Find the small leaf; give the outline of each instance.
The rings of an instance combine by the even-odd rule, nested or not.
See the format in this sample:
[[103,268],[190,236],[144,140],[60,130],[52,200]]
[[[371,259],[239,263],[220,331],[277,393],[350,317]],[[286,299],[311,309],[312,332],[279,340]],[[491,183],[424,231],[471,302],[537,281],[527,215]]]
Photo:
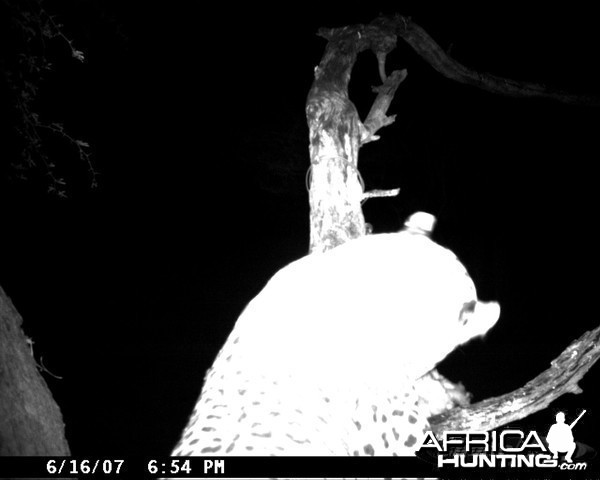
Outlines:
[[85,57],[84,58],[84,53],[78,50],[74,49],[72,51],[72,56],[78,60],[82,62],[84,61]]

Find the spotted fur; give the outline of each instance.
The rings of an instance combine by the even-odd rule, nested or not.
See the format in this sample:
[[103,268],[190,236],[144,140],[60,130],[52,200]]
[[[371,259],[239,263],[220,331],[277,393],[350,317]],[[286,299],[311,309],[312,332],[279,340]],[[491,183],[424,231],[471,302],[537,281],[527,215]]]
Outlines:
[[414,453],[428,425],[427,417],[431,412],[421,393],[415,392],[415,383],[458,345],[484,333],[498,320],[498,304],[479,302],[472,280],[454,254],[427,238],[431,228],[415,228],[415,217],[405,230],[394,234],[369,235],[322,254],[309,255],[280,270],[243,312],[205,379],[201,395],[173,455],[405,455]]

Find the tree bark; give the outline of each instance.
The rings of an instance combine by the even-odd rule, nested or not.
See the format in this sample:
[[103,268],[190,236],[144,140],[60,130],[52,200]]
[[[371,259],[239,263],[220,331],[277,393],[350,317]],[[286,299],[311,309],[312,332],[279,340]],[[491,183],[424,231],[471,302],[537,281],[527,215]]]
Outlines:
[[355,107],[348,97],[348,86],[351,71],[361,46],[354,38],[356,33],[347,34],[342,31],[336,37],[336,41],[328,44],[325,54],[319,66],[315,68],[315,79],[307,98],[306,112],[309,129],[309,148],[311,160],[309,201],[311,210],[310,252],[327,250],[364,234],[365,224],[360,205],[362,188],[357,166],[360,141],[364,130]]
[[[388,78],[385,74],[385,57],[396,45],[395,36],[372,29],[368,33],[364,28],[346,27],[338,29],[321,29],[319,34],[329,40],[323,58],[315,70],[315,77],[307,99],[306,112],[309,129],[309,148],[311,163],[311,171],[309,198],[311,211],[310,252],[327,250],[366,233],[366,227],[361,208],[361,200],[375,196],[388,196],[399,192],[372,192],[365,195],[363,182],[358,169],[358,151],[362,144],[379,139],[375,134],[379,129],[394,122],[394,117],[387,117],[386,113],[397,87],[406,77],[406,70],[393,72]],[[360,119],[358,113],[348,94],[348,86],[352,70],[358,54],[368,48],[372,49],[380,60],[380,72],[383,84],[377,88],[378,95],[364,125]]]
[[65,435],[65,427],[60,410],[39,371],[28,340],[22,330],[22,319],[10,300],[0,286],[0,456],[70,456],[70,451]]

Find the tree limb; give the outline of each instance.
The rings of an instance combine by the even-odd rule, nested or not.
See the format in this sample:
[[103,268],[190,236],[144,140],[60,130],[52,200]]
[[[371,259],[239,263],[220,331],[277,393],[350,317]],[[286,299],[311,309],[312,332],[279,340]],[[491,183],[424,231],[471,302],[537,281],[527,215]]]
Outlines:
[[534,97],[552,99],[563,103],[575,105],[600,106],[600,97],[593,95],[579,95],[547,87],[543,85],[529,82],[518,81],[470,69],[450,57],[423,28],[406,17],[397,16],[390,20],[382,22],[391,26],[389,22],[393,23],[397,35],[401,37],[428,63],[438,72],[452,80],[469,85],[497,94],[514,97]]
[[429,420],[432,426],[432,431],[437,434],[446,431],[488,431],[526,417],[537,411],[542,410],[559,397],[567,393],[579,394],[583,391],[577,384],[600,357],[600,326],[595,329],[587,332],[568,346],[561,355],[551,362],[551,367],[520,388],[512,392],[501,396],[490,398],[472,405],[464,407],[457,407],[438,415],[432,416]]
[[373,87],[373,90],[378,93],[376,98],[364,123],[364,125],[368,134],[365,138],[361,139],[361,145],[380,138],[375,134],[380,128],[392,124],[395,120],[395,115],[387,116],[386,113],[394,97],[396,91],[398,87],[407,76],[407,69],[393,71],[391,75],[387,77],[382,85],[377,87]]
[[365,192],[362,196],[362,200],[366,200],[372,198],[391,197],[396,196],[400,193],[400,188],[394,188],[396,189],[385,190],[377,189]]

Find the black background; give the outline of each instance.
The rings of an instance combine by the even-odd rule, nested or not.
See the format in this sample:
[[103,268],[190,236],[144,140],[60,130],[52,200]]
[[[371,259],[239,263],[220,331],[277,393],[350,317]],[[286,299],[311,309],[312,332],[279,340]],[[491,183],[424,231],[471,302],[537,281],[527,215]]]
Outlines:
[[[59,378],[45,377],[64,415],[73,454],[168,454],[177,440],[200,391],[203,376],[243,307],[279,268],[306,253],[308,244],[308,208],[304,177],[309,164],[304,103],[326,41],[314,35],[319,27],[369,22],[380,12],[410,15],[462,64],[509,78],[542,83],[578,93],[598,93],[600,33],[591,12],[573,8],[537,11],[413,8],[409,5],[318,8],[310,4],[265,6],[203,5],[197,2],[107,2],[91,1],[47,2],[86,57],[84,65],[70,58],[67,47],[56,44],[55,70],[43,85],[43,108],[75,135],[91,143],[95,164],[101,173],[99,190],[88,190],[86,169],[66,147],[56,151],[69,184],[69,199],[55,199],[34,181],[20,185],[3,183],[0,234],[0,283],[22,315],[36,355]],[[397,122],[379,132],[382,139],[362,148],[359,166],[368,189],[402,187],[398,198],[369,200],[363,209],[375,232],[398,231],[407,215],[423,208],[439,217],[434,239],[457,253],[475,280],[481,298],[501,302],[502,318],[486,339],[459,349],[441,367],[453,380],[462,380],[477,400],[511,391],[538,374],[574,339],[597,324],[596,176],[598,109],[562,105],[548,100],[505,98],[452,82],[437,74],[400,40],[387,69],[408,68],[408,79],[400,86],[390,110]],[[555,407],[567,410],[567,422],[584,409],[588,411],[574,431],[576,439],[597,447],[598,397],[593,390],[600,376],[597,366],[581,382],[585,394],[569,395],[521,423],[544,431],[554,420]],[[375,58],[369,51],[358,56],[349,91],[363,119],[374,97],[369,87],[378,83]]]

